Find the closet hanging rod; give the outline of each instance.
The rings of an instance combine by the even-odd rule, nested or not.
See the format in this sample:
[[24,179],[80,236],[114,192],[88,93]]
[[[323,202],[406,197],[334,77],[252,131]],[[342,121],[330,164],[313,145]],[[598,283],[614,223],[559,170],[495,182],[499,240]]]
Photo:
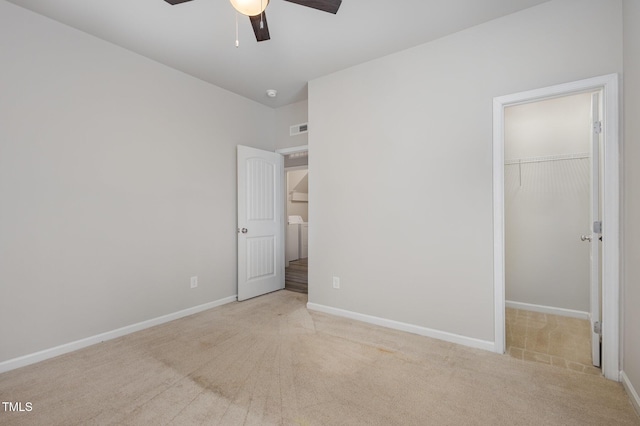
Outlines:
[[534,157],[518,159],[513,159],[505,160],[505,165],[512,165],[532,163],[548,162],[557,161],[562,161],[578,159],[586,159],[591,158],[591,153],[578,153],[576,154],[570,154],[550,156],[540,157]]

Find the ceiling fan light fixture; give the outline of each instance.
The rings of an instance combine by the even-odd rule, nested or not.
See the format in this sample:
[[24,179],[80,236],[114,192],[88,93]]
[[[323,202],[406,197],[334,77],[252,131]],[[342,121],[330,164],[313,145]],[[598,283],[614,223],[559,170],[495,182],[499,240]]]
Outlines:
[[255,16],[259,15],[264,12],[270,0],[230,0],[230,2],[235,9],[240,13],[247,16]]

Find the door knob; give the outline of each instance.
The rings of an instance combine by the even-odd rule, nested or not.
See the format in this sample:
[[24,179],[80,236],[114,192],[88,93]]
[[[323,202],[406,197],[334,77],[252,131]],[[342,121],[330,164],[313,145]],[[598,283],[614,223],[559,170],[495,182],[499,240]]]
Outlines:
[[581,235],[581,241],[587,241],[591,242],[592,240],[592,236],[590,235]]
[[246,228],[242,228],[241,232],[244,234],[246,234],[248,231],[248,229]]

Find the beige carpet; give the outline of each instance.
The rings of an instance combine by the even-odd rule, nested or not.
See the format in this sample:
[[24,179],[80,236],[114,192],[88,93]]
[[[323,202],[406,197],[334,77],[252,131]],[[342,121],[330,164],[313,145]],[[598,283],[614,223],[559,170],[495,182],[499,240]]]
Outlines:
[[621,385],[604,378],[473,349],[305,310],[306,295],[287,291],[281,291],[245,302],[230,304],[37,364],[0,375],[0,398],[4,401],[32,402],[32,412],[5,413],[0,405],[0,424],[5,425],[168,425],[215,424],[226,425],[640,425],[638,419]]

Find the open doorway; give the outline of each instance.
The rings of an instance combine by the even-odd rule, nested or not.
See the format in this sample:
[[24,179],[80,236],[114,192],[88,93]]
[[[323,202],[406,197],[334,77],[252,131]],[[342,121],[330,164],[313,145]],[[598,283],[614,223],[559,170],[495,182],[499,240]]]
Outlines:
[[[238,302],[275,291],[285,289],[307,294],[308,290],[307,262],[308,258],[308,150],[307,146],[277,150],[276,153],[239,145],[237,160],[237,181],[238,219],[237,224],[238,246]],[[287,249],[295,254],[287,261]],[[297,264],[297,268],[288,268],[294,260]],[[295,244],[287,247],[287,238]],[[294,226],[288,230],[289,221]],[[290,171],[289,179],[284,179]]]
[[284,153],[285,193],[286,204],[285,209],[285,290],[308,294],[308,231],[309,225],[308,210],[308,181],[309,177],[308,160],[308,150],[304,149],[293,152]]
[[[592,310],[590,303],[591,245],[602,245],[598,237],[592,238],[591,223],[601,217],[601,205],[599,201],[600,145],[599,133],[594,135],[592,123],[599,121],[601,90],[584,92],[508,106],[504,111],[505,257],[506,353],[518,359],[545,363],[580,372],[600,374],[600,335],[595,336],[596,352],[592,354],[591,316],[597,316],[596,322],[600,322],[600,295],[595,295],[598,306]],[[596,255],[594,272],[598,288],[600,284],[601,259]],[[592,185],[596,186],[596,197],[592,200]],[[598,174],[594,180],[591,173]]]
[[[602,348],[601,366],[604,377],[619,381],[619,313],[620,309],[619,260],[619,146],[618,75],[612,74],[604,76],[494,98],[493,178],[494,184],[494,256],[495,352],[505,353],[506,345],[505,319],[506,315],[505,217],[505,111],[508,107],[546,99],[550,99],[575,94],[601,92],[601,119],[593,124],[592,132],[599,134],[602,142],[602,194],[601,219],[587,228],[585,237],[602,237],[601,263],[597,261],[601,255],[594,256],[594,251],[601,243],[591,244],[591,258],[597,260],[590,265],[602,265],[601,288],[593,278],[595,274],[590,274],[590,331],[592,335],[593,348]],[[594,311],[594,306],[602,306],[601,313]],[[596,149],[591,152],[592,157],[601,153]],[[595,296],[601,296],[601,300],[594,304]],[[598,176],[597,172],[591,176]]]

